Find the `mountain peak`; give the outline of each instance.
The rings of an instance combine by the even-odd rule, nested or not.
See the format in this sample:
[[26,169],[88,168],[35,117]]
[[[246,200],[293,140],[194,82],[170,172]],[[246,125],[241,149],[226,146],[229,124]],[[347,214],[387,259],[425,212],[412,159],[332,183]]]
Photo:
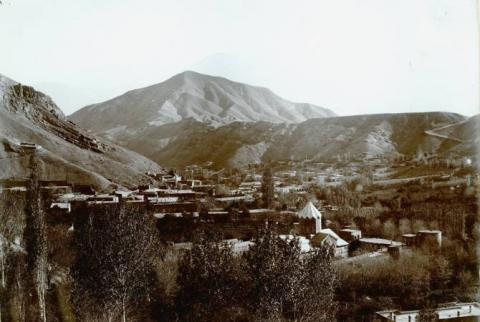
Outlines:
[[200,73],[195,71],[190,70],[186,70],[182,72],[177,75],[182,75],[184,77],[213,77],[213,76],[205,74]]
[[295,103],[284,99],[267,89],[236,82],[220,77],[207,75],[192,71],[184,71],[161,83],[131,91],[105,102],[86,107],[71,115],[72,120],[85,127],[98,132],[110,132],[121,127],[132,129],[157,126],[173,123],[190,118],[216,127],[234,122],[251,122],[264,121],[274,123],[299,123],[311,118],[329,117],[335,115],[332,111],[315,105]]
[[[211,77],[211,76],[204,74],[199,73],[194,71],[186,70],[173,76],[167,80],[165,82],[167,82],[177,79],[185,80],[190,79],[197,79]],[[162,84],[163,82],[158,84],[156,85],[158,85]]]
[[165,81],[164,82],[153,85],[155,87],[159,87],[163,86],[167,84],[181,86],[186,84],[197,83],[201,83],[220,80],[220,78],[215,76],[204,74],[189,70],[187,70],[173,76]]

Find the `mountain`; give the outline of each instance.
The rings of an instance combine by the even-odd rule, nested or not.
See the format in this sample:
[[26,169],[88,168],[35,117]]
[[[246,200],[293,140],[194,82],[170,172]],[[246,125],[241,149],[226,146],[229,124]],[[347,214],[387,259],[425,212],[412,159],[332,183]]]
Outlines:
[[379,156],[401,154],[415,154],[419,151],[440,154],[456,153],[456,149],[466,138],[462,136],[458,138],[452,138],[448,136],[439,136],[431,132],[438,128],[467,121],[465,117],[456,113],[434,112],[422,113],[379,114],[351,116],[309,120],[300,124],[291,134],[281,139],[283,144],[274,144],[264,157],[271,159],[299,159],[307,157],[314,159],[330,159],[342,154],[372,156]]
[[[302,160],[306,158],[320,161],[336,159],[338,155],[365,156],[380,156],[400,154],[415,154],[420,151],[445,155],[474,156],[476,143],[478,146],[478,116],[476,121],[454,113],[433,112],[427,113],[385,114],[322,118],[308,120],[299,124],[277,124],[265,122],[237,122],[219,127],[214,127],[192,120],[170,124],[154,131],[145,133],[145,139],[142,144],[138,140],[123,142],[128,146],[149,157],[165,166],[180,167],[192,164],[201,164],[211,160],[215,168],[230,167],[238,167],[263,161],[278,160]],[[153,149],[151,142],[162,142],[162,147],[157,150]],[[442,133],[441,130],[451,126],[451,133]]]
[[187,119],[191,119],[217,127],[238,121],[243,122],[251,122],[264,121],[274,123],[297,123],[313,118],[333,116],[333,112],[327,109],[306,103],[294,103],[281,98],[266,88],[256,87],[231,81],[225,78],[210,76],[194,72],[188,71],[177,75],[159,84],[131,91],[105,102],[84,107],[70,116],[71,120],[83,127],[115,139],[124,132],[134,135],[158,126],[181,121]]
[[25,178],[29,176],[28,164],[29,154],[21,142],[34,143],[37,147],[35,152],[39,160],[40,178],[47,180],[67,180],[72,182],[93,184],[99,189],[105,189],[115,184],[128,186],[138,182],[148,182],[149,178],[144,173],[148,171],[157,171],[161,168],[152,161],[138,154],[87,133],[69,121],[49,96],[37,91],[33,88],[16,82],[0,74],[0,169],[0,179],[19,178]]
[[414,154],[419,151],[435,153],[473,156],[478,135],[475,128],[478,123],[459,114],[440,112],[364,115],[337,117],[329,110],[317,106],[289,102],[277,96],[267,89],[233,82],[223,78],[204,75],[192,72],[184,72],[162,83],[141,89],[134,90],[106,102],[88,106],[73,114],[70,119],[97,134],[112,140],[120,145],[144,155],[162,165],[169,167],[180,167],[212,161],[215,168],[236,167],[268,160],[302,160],[306,158],[318,160],[334,159],[339,155],[369,156],[403,154]]

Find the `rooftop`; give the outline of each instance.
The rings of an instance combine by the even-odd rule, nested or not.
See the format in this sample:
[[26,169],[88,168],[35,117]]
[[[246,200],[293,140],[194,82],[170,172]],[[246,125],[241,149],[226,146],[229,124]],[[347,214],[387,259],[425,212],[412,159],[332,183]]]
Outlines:
[[354,233],[361,232],[361,230],[357,229],[347,228],[343,228],[345,229],[341,229],[340,231],[345,232],[349,232]]
[[332,230],[328,228],[320,230],[320,233],[324,234],[329,235],[335,239],[336,243],[336,247],[341,247],[348,246],[348,243],[340,237]]
[[[480,304],[475,302],[472,303],[458,303],[449,306],[437,308],[436,311],[439,316],[439,320],[446,320],[461,317],[480,317]],[[403,322],[416,321],[416,318],[419,314],[419,310],[407,311],[388,310],[386,311],[375,312],[389,321]]]
[[442,232],[439,230],[419,230],[418,233],[425,234],[438,234]]
[[304,208],[298,213],[298,217],[300,218],[313,219],[321,219],[321,215],[322,216],[319,210],[314,206],[312,202],[308,202]]
[[360,242],[364,243],[381,245],[390,246],[390,245],[397,246],[402,245],[402,243],[400,242],[395,241],[381,238],[362,238],[361,237]]

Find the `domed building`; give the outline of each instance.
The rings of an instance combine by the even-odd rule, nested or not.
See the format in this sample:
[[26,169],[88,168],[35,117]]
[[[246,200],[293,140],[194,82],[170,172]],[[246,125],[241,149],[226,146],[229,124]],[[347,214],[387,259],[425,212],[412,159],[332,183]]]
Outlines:
[[322,229],[322,221],[321,223],[322,216],[321,212],[314,206],[312,202],[308,202],[304,208],[296,214],[299,219],[299,234],[309,238],[311,244],[315,245],[328,244],[335,248],[335,257],[348,257],[348,243],[336,234],[335,232],[328,228]]

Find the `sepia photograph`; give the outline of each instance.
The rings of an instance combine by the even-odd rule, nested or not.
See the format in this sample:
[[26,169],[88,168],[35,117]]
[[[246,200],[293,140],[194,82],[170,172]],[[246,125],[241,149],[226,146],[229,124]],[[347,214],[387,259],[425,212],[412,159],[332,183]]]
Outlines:
[[480,0],[0,0],[0,322],[473,322],[480,321]]

